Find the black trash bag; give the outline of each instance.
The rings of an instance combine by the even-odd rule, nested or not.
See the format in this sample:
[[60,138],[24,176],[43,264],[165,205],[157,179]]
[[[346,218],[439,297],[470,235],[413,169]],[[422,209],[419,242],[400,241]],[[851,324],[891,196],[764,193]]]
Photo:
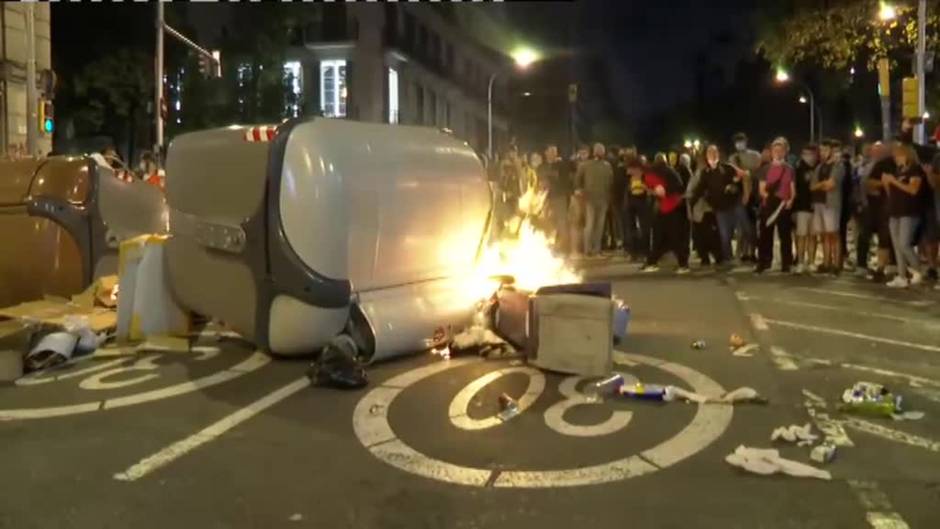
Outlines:
[[356,354],[357,349],[353,339],[346,335],[340,335],[335,338],[322,350],[318,359],[312,363],[307,372],[308,377],[314,385],[343,389],[358,389],[364,387],[368,384],[367,374]]

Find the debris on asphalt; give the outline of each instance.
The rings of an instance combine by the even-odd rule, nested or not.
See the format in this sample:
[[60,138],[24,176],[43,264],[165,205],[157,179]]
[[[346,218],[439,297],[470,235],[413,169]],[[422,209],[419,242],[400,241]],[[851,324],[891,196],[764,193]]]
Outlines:
[[68,332],[60,331],[49,333],[40,338],[25,357],[25,369],[29,372],[47,369],[63,364],[70,360],[79,340],[78,336]]
[[616,373],[606,378],[598,381],[591,384],[587,387],[585,392],[590,402],[601,402],[603,398],[619,394],[620,390],[624,384],[624,379],[621,374]]
[[732,355],[738,357],[754,357],[754,351],[759,350],[759,344],[751,344],[743,345],[732,350]]
[[842,396],[842,403],[839,408],[841,411],[863,415],[867,415],[887,417],[902,413],[901,406],[901,397],[893,395],[888,388],[880,384],[869,382],[858,382],[851,387],[845,390]]
[[0,382],[11,382],[22,376],[24,372],[24,353],[28,350],[29,346],[40,327],[39,323],[20,320],[0,321]]
[[663,401],[669,401],[673,400],[673,393],[669,386],[653,385],[648,385],[640,383],[630,385],[621,385],[619,388],[620,395],[628,398],[640,400]]
[[379,414],[384,408],[384,406],[380,404],[374,404],[369,408],[369,412],[372,416],[373,415]]
[[502,422],[508,421],[520,413],[518,403],[507,394],[504,393],[499,396],[499,400],[500,412],[496,415]]
[[725,461],[730,464],[752,473],[763,475],[770,475],[778,473],[783,473],[795,477],[802,477],[831,480],[831,474],[827,471],[821,470],[806,464],[783,458],[779,454],[778,450],[772,449],[759,449],[740,445],[733,453],[726,456]]
[[298,522],[303,521],[303,515],[299,513],[295,513],[289,517],[289,521],[294,522]]
[[613,341],[615,345],[621,344],[626,337],[629,323],[631,318],[631,308],[621,299],[615,297],[612,298],[613,304],[612,332],[613,336]]
[[748,387],[741,387],[727,393],[714,402],[733,403],[748,403],[765,405],[769,403],[768,399],[760,395],[755,389]]
[[810,459],[818,463],[824,464],[831,462],[835,457],[837,449],[835,444],[827,442],[825,442],[813,448],[810,454]]
[[747,344],[746,340],[740,335],[736,333],[732,333],[729,338],[729,347],[734,350],[743,346]]
[[358,389],[367,385],[368,379],[365,371],[357,355],[357,348],[352,338],[347,335],[339,335],[323,348],[317,360],[313,362],[307,372],[308,377],[314,385],[330,387],[341,389]]
[[925,416],[924,412],[920,411],[905,411],[898,414],[893,414],[892,418],[899,421],[906,420],[910,421],[913,420],[920,420]]
[[691,348],[697,350],[702,350],[706,349],[707,345],[706,341],[703,339],[698,339],[700,340],[696,340],[691,343]]
[[812,433],[811,424],[807,422],[804,426],[792,425],[785,427],[779,427],[774,430],[771,435],[771,441],[783,440],[792,443],[811,443],[819,439],[819,436]]
[[119,248],[119,290],[120,294],[117,298],[117,340],[122,341],[135,341],[144,339],[154,335],[187,335],[191,324],[189,313],[179,306],[174,297],[168,284],[164,256],[168,236],[147,234],[122,241]]

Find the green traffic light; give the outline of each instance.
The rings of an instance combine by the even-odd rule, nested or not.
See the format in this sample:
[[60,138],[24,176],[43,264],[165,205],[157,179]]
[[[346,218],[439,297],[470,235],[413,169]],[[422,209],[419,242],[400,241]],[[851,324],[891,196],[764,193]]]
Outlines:
[[51,134],[54,130],[54,122],[52,118],[45,118],[43,125],[43,129],[47,134]]

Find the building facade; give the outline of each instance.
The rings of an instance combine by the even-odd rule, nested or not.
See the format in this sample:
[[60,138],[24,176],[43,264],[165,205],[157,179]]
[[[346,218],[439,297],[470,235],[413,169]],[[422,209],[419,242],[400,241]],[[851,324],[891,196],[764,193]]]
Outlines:
[[[18,156],[37,153],[26,153],[27,133],[28,127],[35,127],[37,131],[37,148],[40,153],[49,153],[52,148],[52,134],[40,130],[40,123],[36,116],[27,116],[27,89],[26,76],[29,48],[27,40],[27,18],[29,11],[27,4],[20,2],[1,2],[0,7],[0,64],[0,143],[3,147],[3,154],[10,156]],[[51,68],[50,10],[47,2],[35,2],[33,8],[35,39],[34,47],[37,73]]]
[[506,116],[506,75],[500,75],[509,68],[510,59],[475,39],[443,10],[427,5],[387,4],[383,7],[352,3],[323,9],[321,18],[303,28],[288,55],[284,73],[294,80],[289,85],[296,101],[293,113],[397,124],[430,126],[449,129],[481,153],[486,151],[488,141],[487,92],[490,77],[495,74],[493,129],[495,149],[506,144],[509,126]]

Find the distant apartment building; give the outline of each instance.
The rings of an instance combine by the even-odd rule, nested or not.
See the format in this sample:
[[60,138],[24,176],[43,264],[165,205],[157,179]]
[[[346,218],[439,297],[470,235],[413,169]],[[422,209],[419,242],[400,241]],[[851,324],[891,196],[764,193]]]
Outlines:
[[[483,153],[487,145],[487,89],[490,76],[507,68],[510,59],[470,36],[446,10],[427,5],[387,4],[382,8],[375,4],[345,4],[321,10],[322,17],[302,29],[290,50],[285,68],[294,102],[292,113],[354,119],[364,121],[448,128]],[[505,145],[509,126],[506,116],[506,76],[497,76],[494,88],[494,146]]]
[[[27,34],[27,23],[28,5],[21,2],[1,2],[0,7],[0,67],[0,143],[3,147],[1,154],[25,152],[28,127],[40,127],[34,116],[31,120],[27,114],[27,89],[26,78],[28,51]],[[35,56],[37,73],[51,68],[50,12],[48,3],[42,2],[33,3],[35,39]],[[39,134],[37,144],[38,152],[47,153],[52,149],[52,134]]]

